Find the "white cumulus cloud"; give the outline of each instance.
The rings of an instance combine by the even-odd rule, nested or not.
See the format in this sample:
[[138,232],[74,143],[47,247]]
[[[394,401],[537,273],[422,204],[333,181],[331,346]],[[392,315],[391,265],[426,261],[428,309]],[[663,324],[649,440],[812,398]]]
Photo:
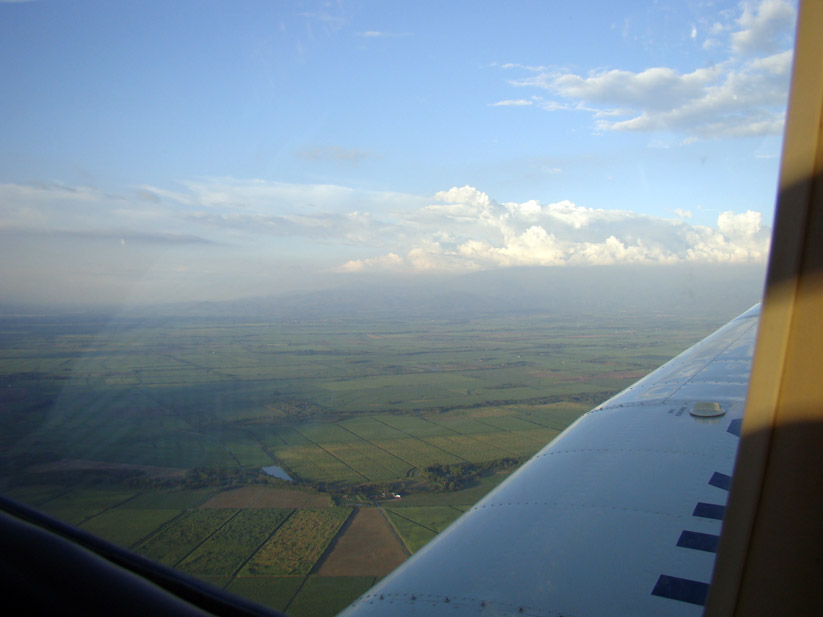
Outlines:
[[[713,37],[726,33],[730,57],[711,66],[682,71],[666,66],[658,66],[636,71],[615,68],[579,73],[520,65],[502,65],[528,74],[509,82],[512,86],[542,90],[546,95],[531,97],[535,105],[549,111],[577,109],[592,114],[595,128],[600,131],[672,131],[703,138],[757,136],[779,134],[782,130],[792,60],[791,39],[796,16],[794,5],[786,0],[762,0],[758,4],[743,2],[734,32],[717,23],[709,29]],[[720,45],[715,39],[707,39],[703,46]],[[696,27],[692,32],[692,39],[697,37]]]
[[743,2],[743,10],[738,20],[738,24],[741,29],[733,33],[731,39],[732,46],[735,51],[742,54],[772,53],[787,43],[787,35],[795,25],[796,16],[794,4],[786,0],[764,0],[758,4],[747,2]]
[[[721,212],[714,226],[690,225],[687,210],[673,210],[681,218],[662,218],[628,211],[592,208],[566,200],[545,203],[535,199],[518,202],[499,201],[473,186],[451,187],[428,199],[408,194],[364,191],[331,185],[302,185],[224,178],[184,182],[179,190],[168,190],[145,185],[130,194],[111,195],[93,188],[64,185],[0,185],[0,232],[10,237],[62,238],[77,245],[112,240],[122,249],[121,239],[164,250],[175,245],[208,254],[213,264],[240,255],[267,255],[269,260],[316,263],[318,271],[355,274],[372,272],[405,273],[453,272],[521,266],[702,263],[765,263],[770,235],[759,212]],[[192,256],[191,268],[206,262]]]
[[729,211],[720,214],[715,227],[688,224],[685,220],[692,214],[680,208],[674,211],[682,219],[666,219],[627,211],[587,208],[567,200],[545,204],[535,200],[500,203],[475,187],[463,186],[439,192],[434,197],[436,202],[414,211],[407,212],[395,231],[405,244],[404,251],[395,250],[382,258],[374,258],[345,263],[339,270],[346,271],[392,270],[399,272],[432,271],[459,271],[517,266],[534,266],[703,263],[762,263],[767,259],[770,233],[762,224],[762,216],[756,212],[736,213]]
[[380,271],[385,270],[389,270],[403,265],[403,259],[394,253],[389,253],[386,255],[373,258],[350,260],[339,267],[337,271],[350,273],[359,272],[366,270],[376,270]]

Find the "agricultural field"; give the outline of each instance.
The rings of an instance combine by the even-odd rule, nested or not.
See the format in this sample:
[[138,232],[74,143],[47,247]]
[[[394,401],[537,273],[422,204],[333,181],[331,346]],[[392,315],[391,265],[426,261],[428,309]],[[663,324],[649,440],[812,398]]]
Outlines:
[[135,547],[137,551],[145,556],[171,567],[177,566],[181,561],[236,515],[236,511],[225,509],[209,509],[188,511],[172,524],[162,528],[146,540]]
[[416,552],[430,540],[458,518],[464,512],[459,507],[432,505],[430,506],[413,506],[391,507],[386,510],[392,523],[402,538],[409,552]]
[[448,506],[408,506],[404,507],[393,507],[388,510],[391,514],[405,518],[421,526],[438,533],[442,531],[455,520],[462,512],[458,509]]
[[437,532],[393,512],[389,512],[388,515],[399,536],[402,538],[404,545],[407,551],[412,554],[418,551],[436,536]]
[[239,511],[180,562],[178,567],[185,572],[196,575],[207,576],[233,576],[241,570],[251,557],[276,531],[285,520],[292,514],[292,510],[278,509],[248,509]]
[[[290,319],[122,316],[104,319],[80,316],[70,318],[0,318],[0,489],[5,494],[169,566],[293,615],[332,615],[439,533],[513,471],[496,465],[498,461],[527,459],[587,410],[633,382],[709,332],[717,322],[616,314],[600,321],[549,315],[452,319]],[[485,471],[470,478],[460,490],[446,490],[424,478],[426,467],[482,464]],[[265,476],[262,467],[279,466],[293,482]]]
[[245,565],[241,574],[252,576],[274,576],[307,575],[348,517],[353,514],[349,508],[327,508],[325,509],[303,509],[295,511]]
[[403,545],[395,530],[386,517],[384,511],[379,508],[358,508],[335,539],[331,550],[321,561],[315,570],[319,576],[385,576],[408,557],[409,553]]
[[79,527],[94,534],[108,539],[117,544],[129,547],[146,538],[157,529],[167,524],[181,514],[181,510],[167,509],[144,509],[116,508],[100,514],[83,522]]
[[213,496],[202,504],[200,508],[319,508],[331,506],[330,498],[326,495],[306,490],[298,490],[283,488],[276,488],[261,486],[245,486],[240,488],[223,491]]
[[225,588],[229,591],[279,611],[285,611],[305,583],[305,577],[249,577],[237,576]]
[[355,599],[367,591],[376,581],[376,577],[333,577],[309,576],[300,592],[286,609],[292,615],[296,617],[329,617],[335,615],[347,606]]
[[134,491],[113,490],[104,488],[97,489],[75,489],[58,493],[52,498],[38,504],[39,509],[57,518],[74,525],[81,525],[95,517],[114,510],[118,506],[123,505],[136,496]]

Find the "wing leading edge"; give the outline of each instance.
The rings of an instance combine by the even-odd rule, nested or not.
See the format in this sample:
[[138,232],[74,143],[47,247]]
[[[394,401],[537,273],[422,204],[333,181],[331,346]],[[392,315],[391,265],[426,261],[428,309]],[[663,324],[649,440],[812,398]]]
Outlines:
[[708,592],[737,446],[759,314],[759,304],[621,393],[581,417],[514,474],[422,550],[343,612],[344,617],[375,615],[448,615],[623,616],[629,614],[700,615]]

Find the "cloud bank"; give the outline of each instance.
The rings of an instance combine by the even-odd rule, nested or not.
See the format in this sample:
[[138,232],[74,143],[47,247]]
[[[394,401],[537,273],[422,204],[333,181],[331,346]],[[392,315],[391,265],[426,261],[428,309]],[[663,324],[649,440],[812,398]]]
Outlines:
[[715,228],[688,224],[685,220],[660,218],[626,211],[585,208],[566,200],[545,205],[533,200],[522,203],[499,203],[474,187],[463,186],[436,193],[435,202],[415,211],[405,213],[401,225],[407,238],[414,229],[414,241],[405,251],[396,250],[380,256],[351,260],[339,267],[340,272],[389,271],[450,271],[491,269],[504,267],[525,266],[706,263],[764,263],[768,255],[770,232],[762,223],[762,214],[755,212],[736,213],[729,211],[721,213]]
[[453,187],[427,198],[401,193],[368,191],[332,185],[305,185],[225,178],[189,181],[174,190],[144,185],[119,193],[61,184],[0,185],[0,259],[26,266],[8,269],[3,291],[9,295],[21,281],[32,288],[68,286],[77,294],[105,296],[104,284],[129,292],[135,280],[150,294],[168,296],[183,289],[186,280],[213,294],[230,288],[236,297],[269,292],[351,274],[385,273],[410,275],[455,273],[525,266],[551,267],[653,264],[764,264],[767,258],[770,233],[759,212],[721,212],[714,227],[689,224],[687,211],[676,211],[670,219],[621,210],[593,209],[565,200],[554,202],[500,202],[473,186]]

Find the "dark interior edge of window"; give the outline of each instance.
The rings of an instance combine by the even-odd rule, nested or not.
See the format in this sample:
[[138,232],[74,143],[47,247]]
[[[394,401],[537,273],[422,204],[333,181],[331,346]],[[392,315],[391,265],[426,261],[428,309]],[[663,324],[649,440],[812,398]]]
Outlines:
[[34,609],[62,614],[105,615],[117,614],[124,615],[202,615],[206,613],[223,617],[285,617],[283,613],[262,606],[136,554],[4,496],[0,496],[0,587],[5,588],[6,600],[17,597],[24,614]]

